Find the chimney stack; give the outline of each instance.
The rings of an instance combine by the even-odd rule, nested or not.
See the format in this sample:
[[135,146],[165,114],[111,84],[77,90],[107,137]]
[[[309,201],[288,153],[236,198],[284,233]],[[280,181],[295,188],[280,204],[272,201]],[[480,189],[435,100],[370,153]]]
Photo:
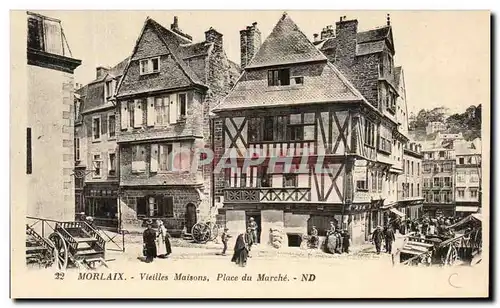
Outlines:
[[390,14],[387,14],[387,26],[390,26],[391,21],[390,20]]
[[315,42],[319,41],[319,37],[318,39],[319,35],[316,33],[313,34],[314,39],[314,43]]
[[100,78],[106,74],[107,74],[110,68],[102,66],[100,66],[96,68],[96,79]]
[[323,29],[321,33],[321,40],[327,39],[330,38],[335,37],[335,30],[333,29],[333,25],[329,25],[324,28]]
[[191,36],[187,34],[183,33],[179,27],[178,22],[178,17],[176,16],[174,16],[174,21],[170,26],[170,30],[190,41],[192,41],[192,36]]
[[241,53],[240,57],[241,61],[241,68],[244,69],[249,63],[253,57],[258,51],[261,45],[261,33],[257,26],[257,22],[253,22],[251,26],[247,26],[246,29],[240,31],[240,49]]
[[213,28],[211,26],[209,30],[205,32],[205,38],[206,42],[213,42],[215,47],[217,48],[221,48],[222,50],[223,44],[223,35]]

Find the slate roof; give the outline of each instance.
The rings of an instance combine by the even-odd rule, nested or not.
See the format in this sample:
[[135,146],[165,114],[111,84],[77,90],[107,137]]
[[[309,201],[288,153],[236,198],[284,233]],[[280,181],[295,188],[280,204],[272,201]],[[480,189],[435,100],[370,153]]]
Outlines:
[[[194,44],[186,38],[164,27],[152,19],[147,17],[141,35],[147,28],[152,29],[168,50],[177,65],[169,70],[168,76],[163,74],[153,79],[146,79],[130,81],[125,76],[118,86],[118,97],[123,96],[158,90],[180,88],[195,85],[206,87],[203,81],[205,73],[203,69],[199,67],[196,69],[190,67],[185,60],[190,57],[199,55],[202,56],[208,52],[208,47],[205,42]],[[128,63],[124,75],[132,63]],[[135,45],[134,54],[137,47]],[[123,83],[126,86],[122,87]]]
[[298,105],[316,103],[325,103],[362,101],[363,97],[331,63],[325,63],[320,75],[316,76],[304,76],[304,81],[303,85],[297,85],[274,87],[269,87],[267,79],[259,80],[245,80],[247,72],[244,73],[233,89],[213,111],[216,112],[227,110],[257,108]]
[[310,42],[305,34],[304,34],[287,14],[283,14],[271,33],[266,39],[259,49],[257,53],[246,68],[247,69],[295,63],[327,60],[327,58]]
[[357,33],[357,43],[364,43],[377,41],[384,40],[389,37],[391,27],[389,26],[386,26],[378,28],[369,30]]

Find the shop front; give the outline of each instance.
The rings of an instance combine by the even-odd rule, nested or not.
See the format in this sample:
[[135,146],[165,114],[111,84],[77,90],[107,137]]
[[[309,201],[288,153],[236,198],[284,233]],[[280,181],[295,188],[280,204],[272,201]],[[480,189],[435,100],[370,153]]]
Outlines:
[[84,190],[85,192],[85,214],[92,217],[96,226],[114,229],[118,229],[119,225],[118,198],[118,183],[87,183]]

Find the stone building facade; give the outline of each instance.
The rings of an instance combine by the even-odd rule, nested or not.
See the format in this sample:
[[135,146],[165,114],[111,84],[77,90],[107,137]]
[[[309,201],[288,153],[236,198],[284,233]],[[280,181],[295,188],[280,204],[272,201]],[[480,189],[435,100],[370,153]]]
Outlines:
[[209,197],[212,187],[212,166],[208,164],[201,165],[197,149],[211,146],[212,141],[209,111],[216,102],[226,95],[239,73],[239,68],[226,57],[223,46],[223,35],[212,28],[206,31],[204,42],[193,43],[191,36],[181,32],[176,16],[169,30],[148,17],[127,64],[117,90],[117,140],[119,147],[119,209],[124,229],[142,226],[145,219],[162,219],[171,233],[190,232],[193,225],[200,220],[215,219],[215,205]]
[[470,142],[461,142],[455,144],[456,169],[455,178],[455,195],[456,207],[455,211],[457,216],[465,216],[469,214],[479,212],[481,205],[481,166],[481,139],[479,138]]
[[79,200],[77,200],[76,209],[77,213],[84,213],[88,216],[92,216],[96,225],[116,229],[119,225],[118,197],[119,185],[118,180],[119,176],[118,159],[116,110],[115,91],[128,59],[125,59],[112,68],[102,67],[96,67],[96,77],[93,81],[76,91],[79,98],[78,111],[75,115],[75,166],[78,170],[76,180],[79,184],[74,187],[78,194]]
[[73,149],[74,123],[73,119],[74,97],[74,85],[73,72],[82,62],[72,57],[62,30],[61,21],[56,19],[34,13],[28,12],[27,17],[28,30],[27,45],[27,87],[28,97],[27,108],[28,112],[26,134],[26,173],[28,185],[27,206],[27,216],[59,220],[74,220],[74,156]]
[[422,193],[422,160],[423,156],[420,145],[413,142],[410,142],[405,145],[403,159],[403,174],[398,177],[398,201],[400,210],[409,218],[413,220],[421,217],[422,215],[423,200]]

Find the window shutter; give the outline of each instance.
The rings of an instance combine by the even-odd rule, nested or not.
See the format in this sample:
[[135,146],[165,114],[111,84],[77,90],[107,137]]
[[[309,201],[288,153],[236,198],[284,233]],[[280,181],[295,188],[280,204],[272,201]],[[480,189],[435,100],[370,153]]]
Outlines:
[[159,196],[157,197],[158,215],[160,217],[164,217],[165,215],[165,208],[166,202],[165,197],[161,196]]
[[121,129],[125,129],[127,128],[129,124],[128,123],[129,115],[127,106],[128,102],[126,101],[122,101],[121,104],[121,113],[120,117],[121,121]]
[[143,119],[143,107],[142,100],[135,100],[134,121],[134,127],[137,128],[138,128],[142,127]]
[[154,126],[155,124],[156,117],[155,106],[155,98],[153,97],[148,97],[147,100],[147,126]]
[[178,109],[178,104],[177,99],[178,99],[177,95],[170,95],[169,115],[169,123],[172,124],[177,122],[178,114],[179,110]]
[[172,151],[171,155],[173,163],[173,170],[176,171],[180,171],[182,170],[181,159],[181,146],[179,142],[174,142],[172,147]]
[[150,171],[153,172],[157,172],[158,170],[158,144],[152,144],[151,147],[151,154],[150,167]]
[[48,20],[44,20],[45,38],[45,51],[52,54],[63,55],[62,44],[61,26],[59,22],[52,21]]

